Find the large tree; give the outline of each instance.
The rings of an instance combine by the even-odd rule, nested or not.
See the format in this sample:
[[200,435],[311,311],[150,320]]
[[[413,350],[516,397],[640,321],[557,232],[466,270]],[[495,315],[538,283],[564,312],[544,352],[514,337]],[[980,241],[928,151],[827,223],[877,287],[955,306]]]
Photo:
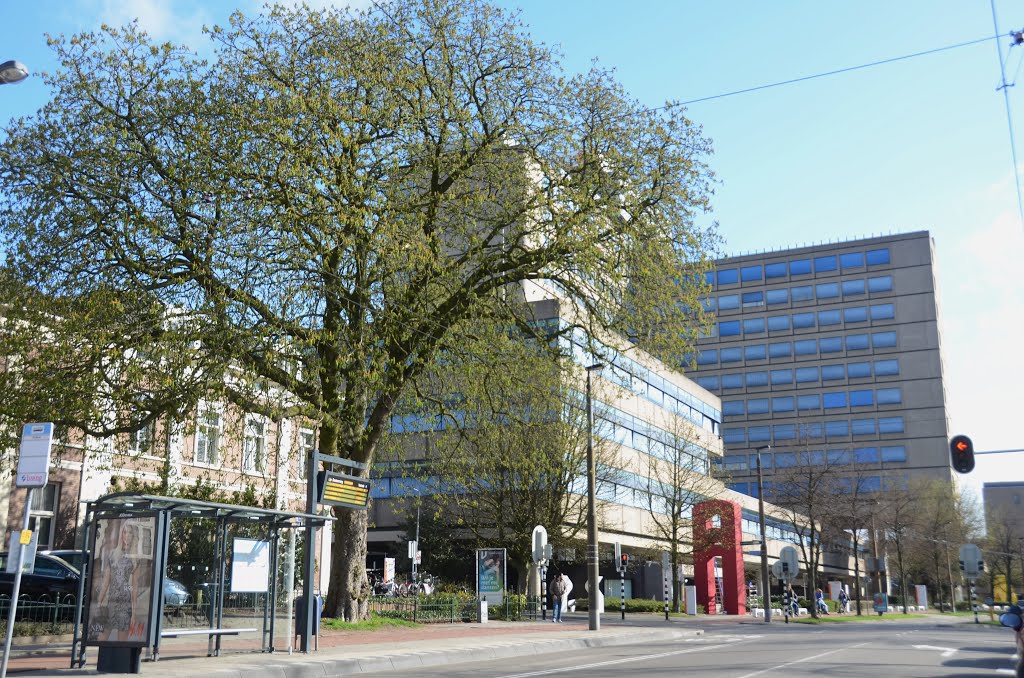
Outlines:
[[[532,41],[516,18],[473,0],[394,0],[367,11],[273,7],[256,17],[234,14],[228,27],[211,29],[212,57],[203,60],[184,47],[154,42],[132,25],[52,41],[62,66],[45,80],[54,95],[38,114],[12,122],[0,151],[0,236],[8,245],[2,292],[10,303],[0,339],[17,369],[0,384],[0,410],[12,420],[53,420],[99,436],[137,429],[163,412],[188,413],[200,397],[220,397],[259,413],[281,405],[274,384],[289,393],[283,409],[318,422],[320,451],[371,464],[395,405],[409,386],[448,351],[488,350],[466,338],[480,317],[527,320],[517,289],[532,280],[577,301],[591,325],[622,329],[659,357],[681,361],[703,321],[698,299],[712,235],[693,224],[709,199],[708,142],[677,106],[646,107],[628,96],[607,69],[566,75],[554,50]],[[339,510],[327,613],[354,619],[365,615],[365,513]]]

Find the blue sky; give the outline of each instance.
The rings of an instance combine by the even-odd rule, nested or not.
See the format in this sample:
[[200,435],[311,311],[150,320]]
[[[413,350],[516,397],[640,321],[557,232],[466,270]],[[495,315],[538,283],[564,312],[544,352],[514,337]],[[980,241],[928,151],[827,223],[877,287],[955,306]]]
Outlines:
[[[1024,47],[1009,48],[1008,31],[1024,28],[1024,6],[1011,0],[996,0],[1000,39],[923,57],[781,87],[691,104],[689,114],[715,143],[711,164],[719,180],[712,206],[729,254],[904,231],[929,230],[935,239],[942,314],[941,326],[951,432],[970,434],[979,450],[1024,448],[1024,435],[1018,427],[1024,371],[1020,345],[1024,332],[1024,230],[1018,212],[1009,139],[995,45],[1007,56],[1008,80],[1013,80]],[[847,2],[649,0],[630,4],[605,0],[501,0],[495,4],[520,10],[535,39],[560,47],[568,70],[583,70],[595,59],[615,69],[626,88],[643,103],[656,107],[669,99],[685,101],[994,36],[990,0],[863,0]],[[200,27],[225,22],[231,8],[253,13],[260,4],[246,0],[38,0],[5,6],[6,34],[1,59],[18,59],[36,71],[56,68],[43,33],[69,34],[136,18],[152,35],[206,49]],[[0,89],[0,119],[32,114],[49,97],[39,78]],[[1024,454],[982,456],[968,482],[1024,480]],[[1019,85],[1009,90],[1018,141],[1018,155],[1024,160],[1024,66]]]

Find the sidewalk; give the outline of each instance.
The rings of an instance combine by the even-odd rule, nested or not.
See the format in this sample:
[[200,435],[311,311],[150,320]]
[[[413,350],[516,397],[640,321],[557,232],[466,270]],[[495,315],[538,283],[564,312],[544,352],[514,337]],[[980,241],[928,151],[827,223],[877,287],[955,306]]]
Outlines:
[[[558,625],[547,622],[489,622],[485,624],[427,625],[416,628],[396,627],[367,632],[324,631],[320,639],[319,650],[308,655],[287,652],[259,653],[259,639],[224,638],[221,657],[206,657],[206,639],[182,639],[164,642],[158,662],[143,662],[141,675],[150,678],[293,678],[341,676],[366,672],[402,670],[453,663],[533,655],[587,648],[648,642],[702,634],[701,622],[707,618],[674,618],[669,623],[653,615],[631,615],[627,624],[605,613],[600,631],[589,631],[587,616],[576,614]],[[12,676],[66,676],[95,675],[95,648],[90,648],[86,669],[68,670],[69,654],[40,656],[34,648],[16,652],[10,668]]]

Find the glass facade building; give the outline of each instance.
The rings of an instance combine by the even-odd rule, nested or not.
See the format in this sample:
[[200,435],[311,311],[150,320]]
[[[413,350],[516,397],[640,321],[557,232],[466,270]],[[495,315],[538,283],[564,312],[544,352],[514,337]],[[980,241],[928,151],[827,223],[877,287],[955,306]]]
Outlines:
[[951,478],[932,239],[926,231],[721,259],[708,277],[710,292],[702,303],[716,314],[712,334],[702,339],[688,376],[722,400],[723,465],[735,490],[756,496],[755,450],[771,445],[771,454],[761,454],[764,473],[793,463],[794,454],[802,452],[831,465],[856,464],[878,468],[878,474],[869,482],[880,488],[889,473]]

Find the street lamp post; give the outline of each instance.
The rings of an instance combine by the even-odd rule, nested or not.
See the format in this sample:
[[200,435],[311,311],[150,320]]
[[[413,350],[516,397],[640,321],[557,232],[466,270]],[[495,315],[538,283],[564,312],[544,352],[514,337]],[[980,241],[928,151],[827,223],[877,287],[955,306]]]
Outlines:
[[10,60],[0,64],[0,85],[5,84],[11,84],[19,82],[27,78],[30,72],[25,65],[18,61],[14,60]]
[[599,562],[596,499],[596,466],[593,449],[593,417],[591,372],[603,370],[604,364],[596,363],[586,367],[586,401],[588,432],[587,445],[587,497],[588,519],[588,545],[587,562],[589,586],[588,601],[589,630],[600,630],[600,618],[598,610],[599,580]]
[[771,445],[767,445],[756,448],[756,461],[758,496],[759,521],[761,534],[760,539],[760,556],[762,587],[762,601],[765,623],[770,623],[771,617],[770,585],[767,550],[766,527],[763,493],[763,480],[761,460],[761,450],[771,450]]
[[[1021,560],[1022,578],[1021,595],[1024,595],[1024,537],[1018,537],[1019,552]],[[1010,590],[1010,586],[1009,582],[1012,577],[1008,575],[1007,578],[1007,599],[1010,603],[1014,602],[1012,594]],[[1018,596],[1018,601],[1020,597]]]

